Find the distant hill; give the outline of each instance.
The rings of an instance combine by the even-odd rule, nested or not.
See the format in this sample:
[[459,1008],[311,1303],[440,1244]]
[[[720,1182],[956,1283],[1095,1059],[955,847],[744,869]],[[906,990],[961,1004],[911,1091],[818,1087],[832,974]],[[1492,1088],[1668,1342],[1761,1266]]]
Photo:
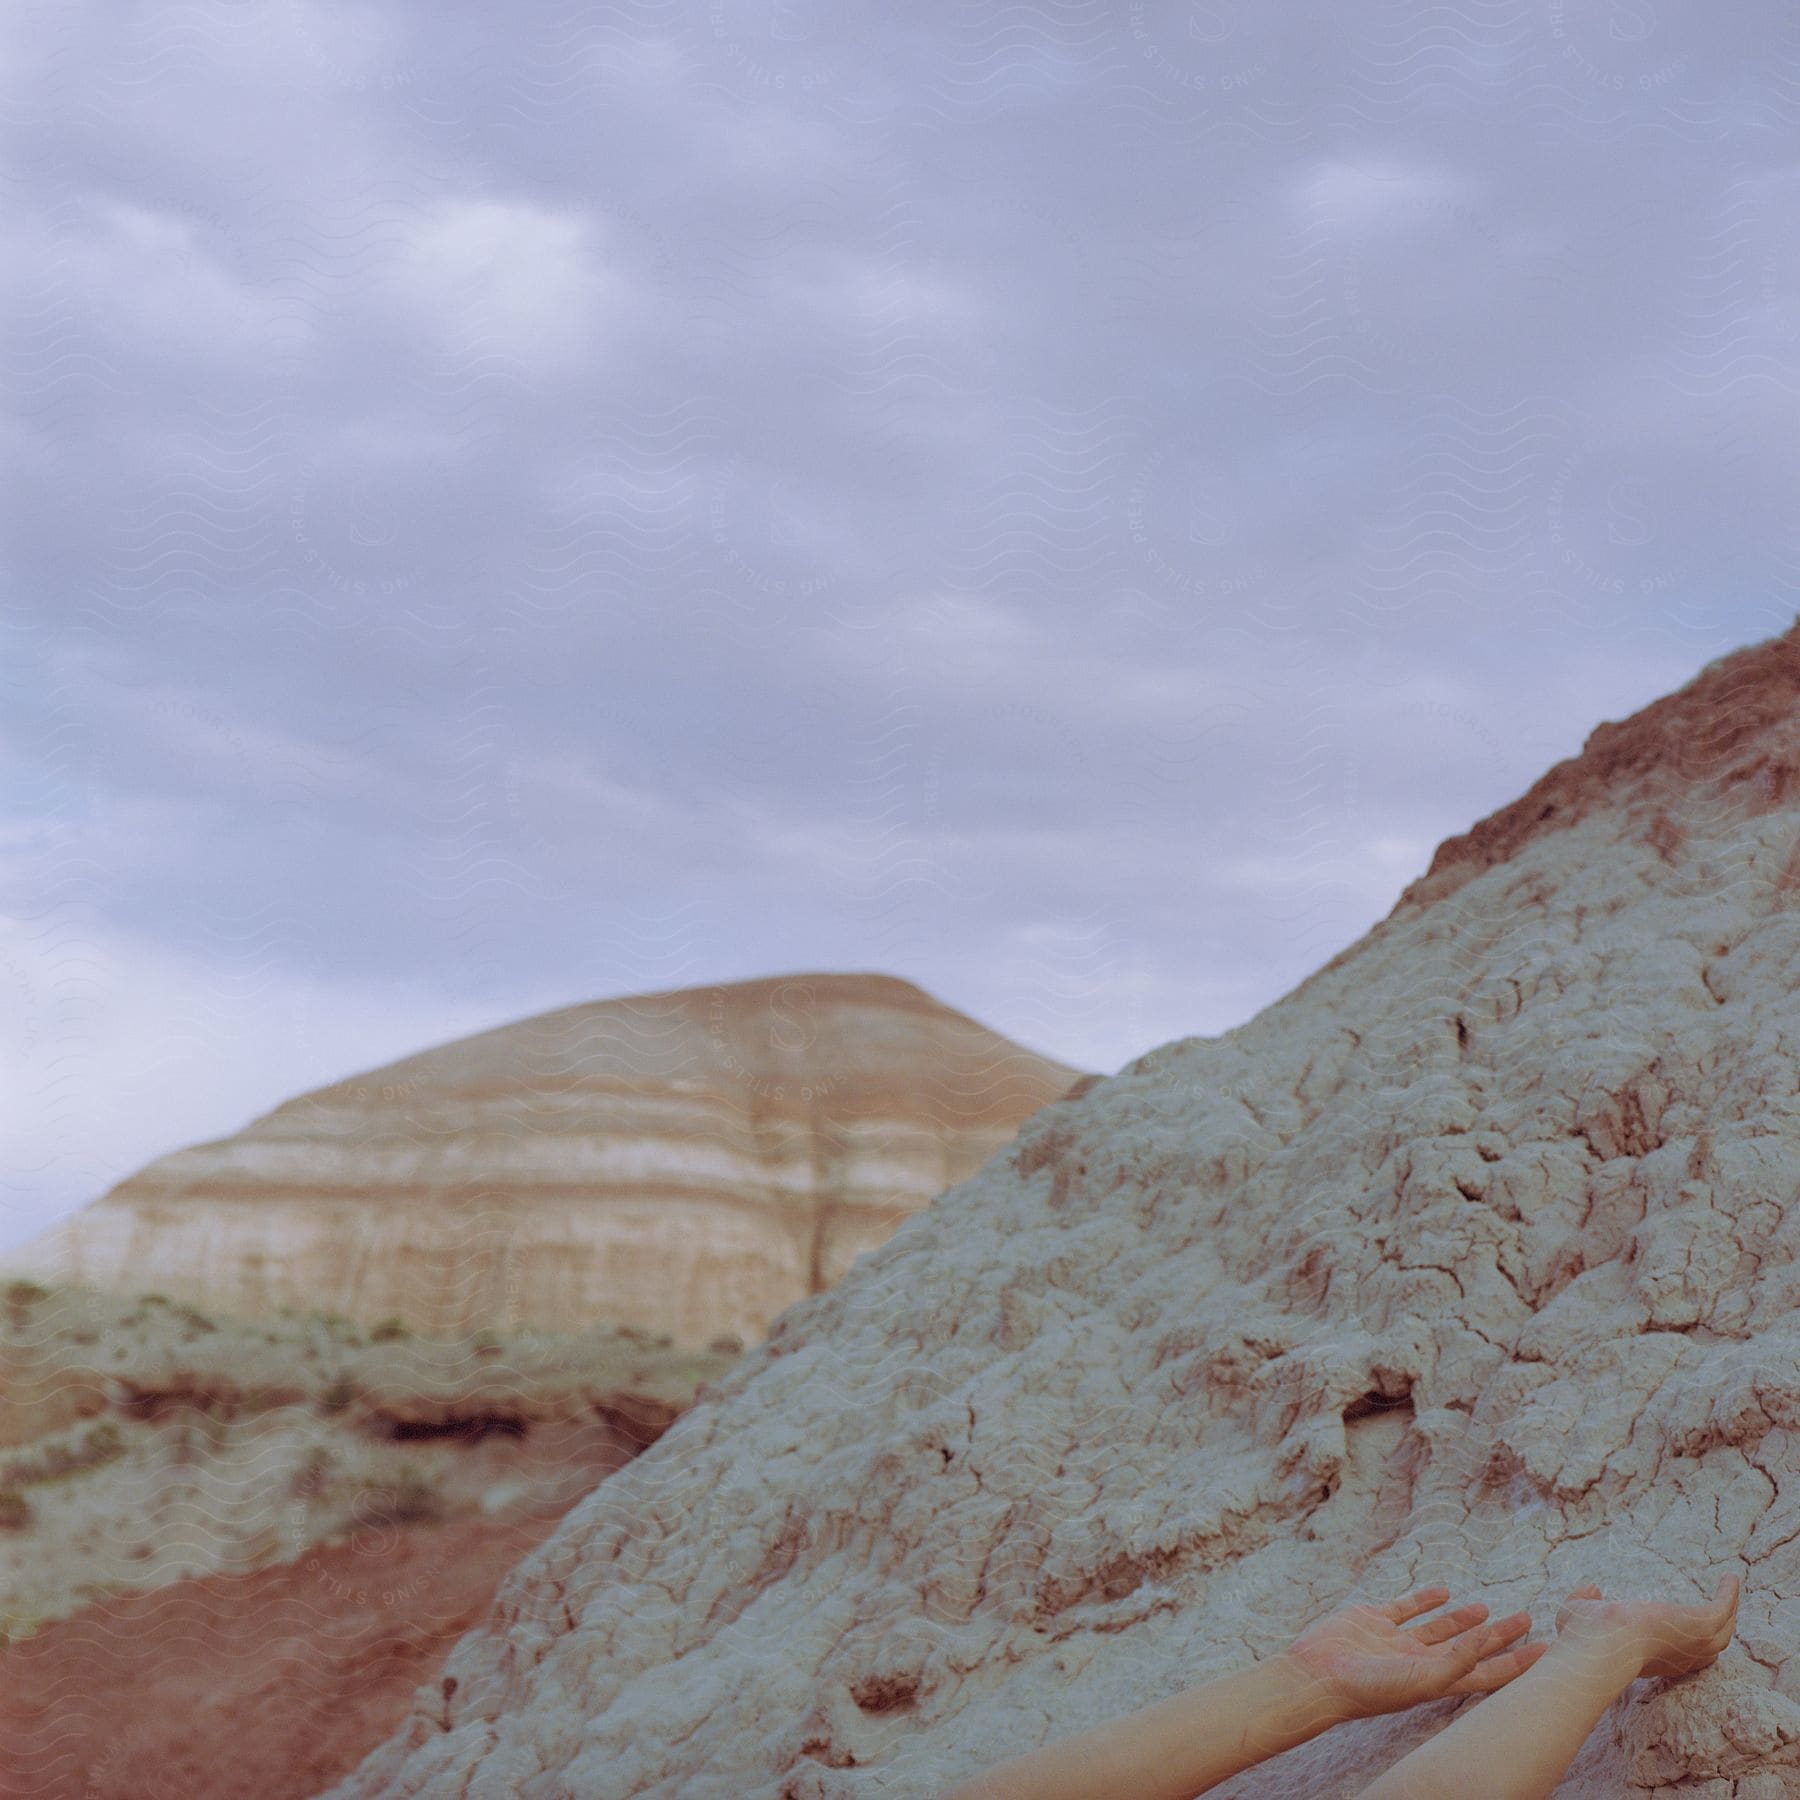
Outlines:
[[730,1335],[754,1343],[790,1303],[827,1287],[931,1198],[975,1172],[1036,1110],[1066,1093],[1082,1072],[1024,1050],[898,977],[804,973],[609,999],[564,1009],[458,1040],[290,1100],[231,1137],[164,1156],[0,1263],[6,1274],[130,1293],[147,1289],[247,1316],[283,1306],[329,1310],[372,1326],[392,1316],[421,1331],[630,1325],[693,1347]]

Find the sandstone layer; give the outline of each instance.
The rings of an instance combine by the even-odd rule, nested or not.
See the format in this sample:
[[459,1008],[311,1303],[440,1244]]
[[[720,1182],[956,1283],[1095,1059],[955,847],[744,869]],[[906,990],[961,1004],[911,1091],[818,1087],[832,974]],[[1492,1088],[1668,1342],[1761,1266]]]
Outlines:
[[695,1347],[723,1334],[753,1343],[791,1302],[827,1287],[935,1195],[971,1174],[1039,1108],[1065,1094],[1080,1072],[1016,1046],[901,979],[877,975],[804,974],[639,995],[574,1007],[444,1045],[287,1102],[234,1136],[163,1157],[0,1265],[18,1275],[121,1291],[147,1288],[247,1316],[282,1306],[332,1310],[371,1325],[394,1315],[419,1330],[454,1333],[519,1325],[578,1331],[598,1321],[637,1327]]
[[[1788,634],[1729,656],[1627,722],[1606,724],[1519,800],[1450,843],[1368,935],[1238,1030],[1169,1044],[1026,1124],[1015,1143],[903,1225],[834,1287],[801,1301],[649,1451],[605,1480],[516,1571],[400,1733],[334,1792],[340,1799],[605,1800],[924,1800],[979,1767],[1249,1663],[1338,1607],[1436,1580],[1550,1633],[1561,1597],[1590,1578],[1615,1595],[1700,1600],[1725,1570],[1744,1578],[1736,1639],[1713,1667],[1682,1682],[1636,1682],[1591,1734],[1558,1795],[1774,1800],[1800,1786],[1800,637]],[[1214,1791],[1269,1800],[1349,1796],[1469,1700],[1341,1726]]]

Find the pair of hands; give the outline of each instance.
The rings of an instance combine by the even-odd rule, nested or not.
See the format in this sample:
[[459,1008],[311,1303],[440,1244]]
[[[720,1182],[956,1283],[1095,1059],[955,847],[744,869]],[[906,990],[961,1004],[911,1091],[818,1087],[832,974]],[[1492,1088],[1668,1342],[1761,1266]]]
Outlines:
[[[1463,1605],[1407,1630],[1407,1622],[1439,1607],[1449,1596],[1448,1588],[1433,1584],[1391,1602],[1351,1606],[1311,1627],[1285,1652],[1289,1660],[1324,1688],[1349,1717],[1394,1712],[1423,1702],[1492,1692],[1519,1676],[1551,1648],[1547,1643],[1515,1643],[1530,1627],[1525,1611],[1486,1623],[1487,1607],[1479,1602]],[[1558,1641],[1621,1653],[1641,1676],[1680,1676],[1708,1666],[1731,1640],[1741,1588],[1737,1576],[1721,1576],[1711,1601],[1699,1605],[1605,1600],[1592,1582],[1570,1592],[1557,1616]]]

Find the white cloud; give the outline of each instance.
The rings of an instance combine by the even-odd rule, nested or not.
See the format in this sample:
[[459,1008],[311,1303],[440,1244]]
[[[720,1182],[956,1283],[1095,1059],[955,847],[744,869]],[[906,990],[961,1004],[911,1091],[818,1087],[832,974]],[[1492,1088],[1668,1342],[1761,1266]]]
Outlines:
[[1319,219],[1331,227],[1355,233],[1380,232],[1391,234],[1434,222],[1449,222],[1465,212],[1476,190],[1467,178],[1444,166],[1374,157],[1351,160],[1333,158],[1313,163],[1305,169],[1291,190],[1291,200],[1304,217]]
[[108,197],[95,197],[81,224],[25,219],[8,235],[4,258],[14,271],[47,271],[65,317],[89,317],[102,355],[119,346],[166,361],[230,361],[265,355],[269,332],[283,309],[283,301],[232,269],[204,220],[181,212]]
[[345,982],[263,961],[195,960],[131,934],[60,919],[0,916],[0,1250],[21,1243],[162,1153],[234,1132],[284,1099],[408,1053],[536,1010],[535,999],[478,1009],[415,985]]
[[519,201],[456,197],[438,201],[411,224],[400,263],[387,275],[386,288],[413,317],[433,330],[444,349],[467,354],[493,348],[534,366],[563,366],[616,347],[623,333],[639,323],[638,290],[629,269],[612,261],[628,252],[630,235],[603,219]]

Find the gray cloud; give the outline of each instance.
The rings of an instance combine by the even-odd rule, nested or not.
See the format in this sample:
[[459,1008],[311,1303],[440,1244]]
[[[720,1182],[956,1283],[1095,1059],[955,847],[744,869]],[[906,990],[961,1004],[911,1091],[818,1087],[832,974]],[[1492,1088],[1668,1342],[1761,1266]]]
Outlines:
[[1587,734],[1792,618],[1800,168],[1789,153],[1800,53],[1781,9],[1346,6],[828,7],[815,0],[538,12],[292,3],[161,10],[73,5],[8,23],[8,317],[0,844],[14,1151],[0,1170],[0,1236],[16,1237],[166,1147],[435,1036],[585,997],[804,967],[892,968],[1043,1049],[1107,1070],[1167,1037],[1236,1024],[1380,918],[1441,837],[1507,800]]

